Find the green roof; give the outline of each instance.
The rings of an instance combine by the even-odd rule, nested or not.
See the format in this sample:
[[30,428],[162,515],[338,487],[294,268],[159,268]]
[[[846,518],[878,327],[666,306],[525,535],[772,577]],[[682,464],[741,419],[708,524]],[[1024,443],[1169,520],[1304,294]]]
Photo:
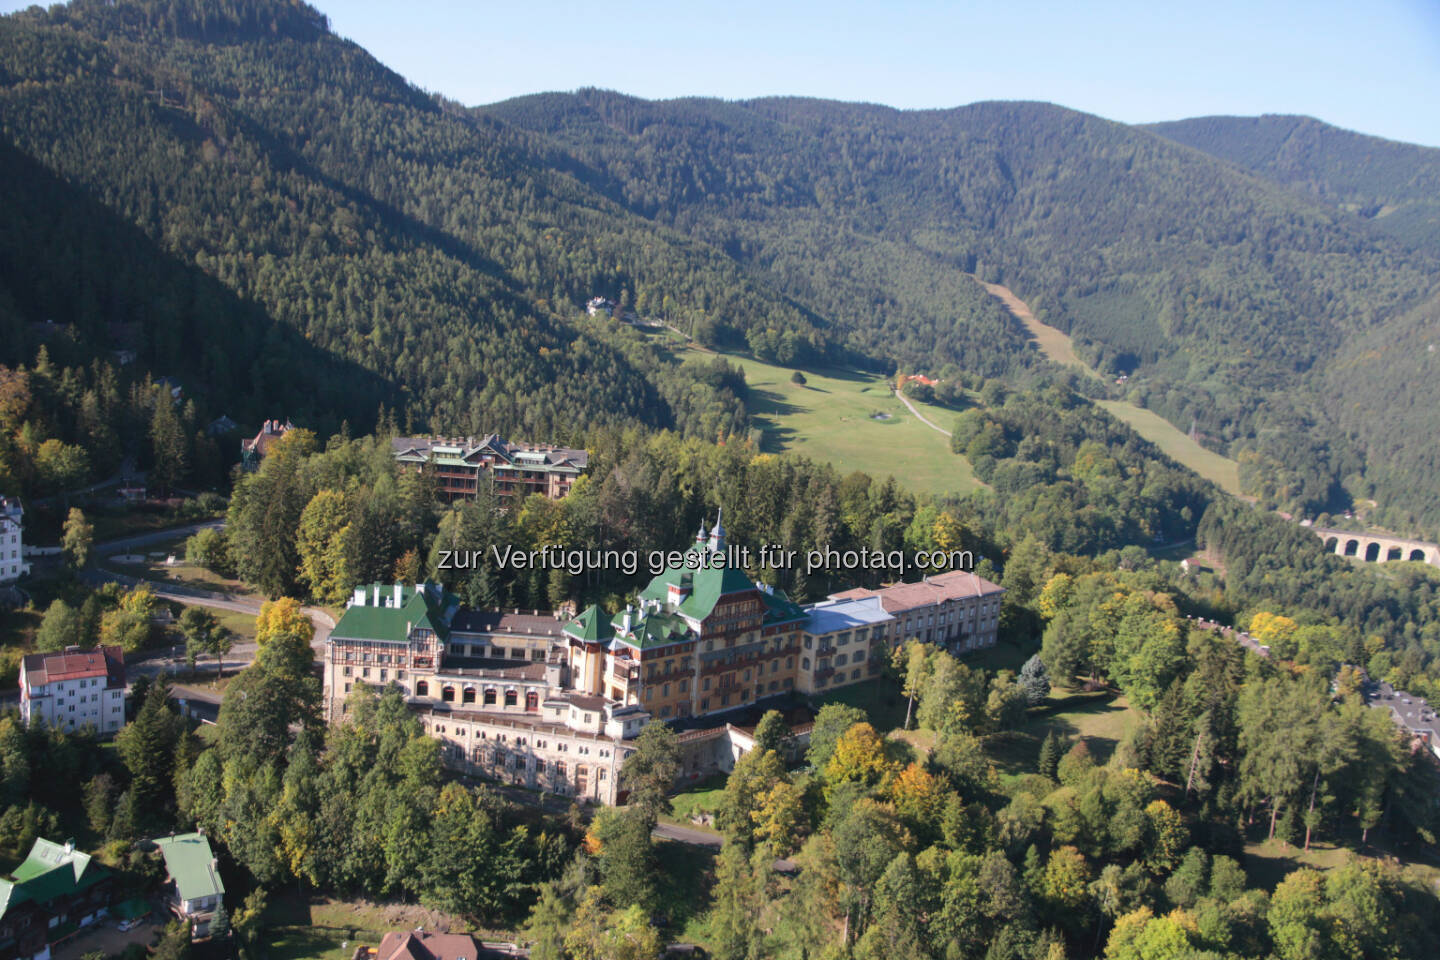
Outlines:
[[[682,564],[670,567],[655,577],[640,593],[641,599],[652,599],[668,605],[669,589],[672,585],[688,588],[688,594],[678,607],[679,611],[696,620],[701,620],[710,614],[721,596],[755,589],[754,584],[743,570],[729,567],[716,568],[705,566],[693,570]],[[693,548],[686,553],[699,552]]]
[[14,870],[10,880],[0,880],[0,917],[4,916],[10,906],[29,901],[44,903],[62,896],[78,893],[93,886],[109,874],[108,869],[93,863],[90,856],[74,849],[72,844],[59,844],[43,839],[36,839],[25,861]]
[[596,606],[592,605],[564,626],[563,631],[566,635],[587,642],[599,642],[611,639],[614,635],[609,618]]
[[[649,649],[685,641],[689,635],[689,626],[678,614],[661,610],[644,615],[639,619],[632,622],[632,629],[629,634],[616,636],[618,641],[639,649]],[[621,623],[618,617],[614,623]]]
[[198,833],[189,833],[169,837],[159,838],[154,841],[164,857],[167,871],[176,884],[181,900],[193,900],[211,896],[223,895],[224,888],[216,869],[212,850],[206,837]]
[[377,588],[381,601],[394,604],[395,584],[372,584],[356,588],[357,592],[364,591],[365,605],[351,604],[331,632],[332,638],[397,643],[408,643],[409,630],[430,629],[443,642],[448,636],[446,611],[458,598],[443,592],[438,604],[426,592],[409,585],[400,585],[400,605],[382,606],[372,605]]
[[[692,568],[682,562],[656,575],[640,593],[641,608],[632,620],[633,628],[628,635],[621,635],[622,616],[617,616],[613,621],[619,641],[641,650],[684,641],[688,629],[683,617],[699,622],[709,616],[723,596],[758,591],[766,606],[765,623],[770,624],[802,619],[806,614],[781,592],[759,589],[743,570],[728,565],[715,567],[705,563]],[[680,587],[686,594],[678,605],[670,605],[671,586]],[[707,559],[717,556],[698,543],[687,550],[687,555],[699,553],[707,555]],[[661,610],[645,614],[645,601],[656,601],[662,606]]]
[[[688,594],[677,607],[679,612],[697,621],[709,616],[722,596],[759,589],[743,570],[727,566],[722,568],[704,567],[694,570],[681,566],[669,567],[655,578],[639,593],[642,600],[656,600],[668,606],[669,590],[672,585],[688,588]],[[804,617],[803,612],[779,591],[772,593],[760,590],[768,609],[766,622],[776,622]]]

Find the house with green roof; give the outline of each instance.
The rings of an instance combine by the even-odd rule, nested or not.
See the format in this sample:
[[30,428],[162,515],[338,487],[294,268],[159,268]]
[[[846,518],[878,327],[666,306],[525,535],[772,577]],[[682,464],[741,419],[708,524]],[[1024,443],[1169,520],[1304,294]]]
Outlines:
[[218,864],[207,839],[203,833],[188,833],[159,838],[154,841],[164,860],[172,891],[170,906],[178,918],[191,923],[193,938],[209,936],[209,926],[215,911],[223,904],[224,887],[218,871]]
[[38,838],[25,859],[6,879],[0,879],[0,960],[49,960],[51,947],[107,915],[113,892],[113,873],[76,848],[72,841],[62,844]]

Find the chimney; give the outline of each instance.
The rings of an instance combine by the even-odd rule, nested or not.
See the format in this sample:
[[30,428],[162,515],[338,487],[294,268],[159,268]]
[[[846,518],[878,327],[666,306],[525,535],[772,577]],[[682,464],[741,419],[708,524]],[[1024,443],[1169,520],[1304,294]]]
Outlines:
[[403,587],[400,583],[395,583],[393,590],[393,603],[396,608],[401,606]]
[[372,605],[377,607],[380,606],[380,588],[379,584],[375,584],[372,589],[373,591]]

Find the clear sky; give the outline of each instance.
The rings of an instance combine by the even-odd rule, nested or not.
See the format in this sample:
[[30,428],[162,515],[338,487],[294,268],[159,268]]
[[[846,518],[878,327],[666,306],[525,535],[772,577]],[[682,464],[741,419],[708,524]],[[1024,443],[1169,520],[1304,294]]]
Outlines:
[[[737,98],[787,94],[870,101],[906,108],[953,106],[985,99],[1043,99],[1130,123],[1212,114],[1304,113],[1353,130],[1440,147],[1440,0],[1013,0],[983,3],[930,0],[728,0],[640,0],[636,2],[537,0],[311,0],[330,17],[335,32],[353,39],[414,83],[470,105],[536,92],[598,86],[651,98],[702,95]],[[0,0],[3,11],[29,4]]]

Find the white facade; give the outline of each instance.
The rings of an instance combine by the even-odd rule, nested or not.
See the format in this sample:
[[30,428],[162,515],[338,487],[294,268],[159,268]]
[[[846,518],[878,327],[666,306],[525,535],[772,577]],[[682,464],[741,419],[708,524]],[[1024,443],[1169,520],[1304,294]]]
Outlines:
[[29,565],[23,561],[23,509],[17,500],[0,497],[0,583],[12,582],[29,573]]
[[29,655],[22,659],[20,677],[22,719],[28,727],[37,721],[69,733],[88,727],[102,735],[115,734],[125,725],[125,686],[123,654],[117,646],[89,651]]

